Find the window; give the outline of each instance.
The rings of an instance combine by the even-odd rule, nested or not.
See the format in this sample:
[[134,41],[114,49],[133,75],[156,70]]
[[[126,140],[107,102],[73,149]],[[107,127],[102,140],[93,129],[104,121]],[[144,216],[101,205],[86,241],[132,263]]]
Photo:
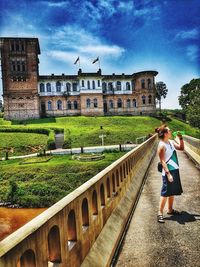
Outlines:
[[106,82],[104,82],[102,84],[102,88],[104,94],[107,90],[107,86]]
[[78,104],[76,100],[74,102],[74,109],[78,109]]
[[135,90],[135,81],[133,80],[131,81],[132,85],[132,90]]
[[92,81],[92,89],[95,89],[95,81]]
[[109,108],[112,109],[114,108],[113,100],[109,100]]
[[58,80],[58,82],[56,82],[56,90],[57,92],[61,92],[61,84]]
[[145,89],[145,80],[143,78],[141,81],[141,88],[144,89]]
[[67,109],[70,110],[72,109],[71,101],[68,101],[67,104]]
[[147,82],[148,82],[148,89],[151,89],[151,79],[149,78]]
[[84,84],[84,80],[82,80],[82,87],[86,86]]
[[69,92],[71,91],[71,84],[70,83],[66,83],[66,91]]
[[148,103],[151,104],[152,104],[152,96],[150,94],[148,97]]
[[89,100],[91,99],[87,99],[86,102],[86,107],[89,108],[90,108],[91,101]]
[[116,86],[118,91],[121,90],[121,82],[119,81],[117,81]]
[[50,101],[48,101],[48,110],[52,110],[52,102]]
[[137,106],[137,104],[136,99],[133,99],[133,107],[136,108]]
[[122,108],[122,100],[120,99],[118,99],[117,103],[117,107],[120,108]]
[[127,99],[127,108],[131,108],[131,103],[130,99]]
[[98,80],[98,87],[100,87],[100,80]]
[[73,89],[73,91],[77,91],[77,83],[73,83],[72,85]]
[[40,83],[40,92],[45,92],[45,90],[44,83]]
[[98,102],[96,98],[94,100],[94,108],[97,108],[98,106]]
[[128,82],[126,82],[126,90],[130,90],[130,83]]
[[108,85],[108,90],[113,91],[113,86],[112,82],[109,82]]
[[90,88],[90,81],[87,81],[87,86],[89,90]]
[[146,102],[146,98],[143,94],[142,99],[142,103],[144,106]]
[[51,85],[52,84],[48,83],[47,82],[46,87],[47,92],[51,92]]
[[62,110],[62,102],[63,101],[59,100],[57,102],[57,110]]

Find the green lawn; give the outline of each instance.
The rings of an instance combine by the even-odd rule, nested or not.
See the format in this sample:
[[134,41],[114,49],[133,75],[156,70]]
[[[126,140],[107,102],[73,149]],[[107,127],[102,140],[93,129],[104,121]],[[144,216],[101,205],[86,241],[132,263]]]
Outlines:
[[119,158],[125,153],[123,152],[117,152],[113,153],[105,153],[105,158],[99,161],[87,162],[81,162],[77,160],[73,160],[70,155],[55,156],[50,160],[44,163],[38,163],[23,165],[19,164],[24,160],[16,159],[17,160],[0,161],[0,201],[7,201],[10,185],[10,181],[14,181],[17,185],[17,189],[14,195],[14,202],[27,207],[46,207],[50,206],[82,184],[91,178],[106,167]]
[[9,154],[9,156],[18,155],[22,155],[26,154],[35,153],[45,146],[47,142],[48,136],[43,134],[27,133],[18,133],[14,132],[14,133],[5,132],[0,132],[0,157],[6,156],[5,155],[5,153],[8,148]]

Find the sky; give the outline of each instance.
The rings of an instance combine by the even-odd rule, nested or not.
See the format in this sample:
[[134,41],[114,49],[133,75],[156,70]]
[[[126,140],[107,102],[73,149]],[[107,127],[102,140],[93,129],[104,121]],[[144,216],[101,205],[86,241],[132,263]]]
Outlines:
[[155,82],[162,81],[167,85],[168,95],[162,102],[162,108],[180,108],[178,101],[181,87],[192,79],[200,77],[200,0],[85,0],[14,0],[0,0],[0,37],[38,37],[41,51],[39,70],[40,75],[57,74],[77,74],[79,66],[74,63],[79,55],[80,61],[80,66],[83,72],[96,72],[99,67],[98,63],[92,64],[93,60],[99,56],[101,69],[103,74],[122,73],[129,74],[146,70],[155,70],[159,72]]

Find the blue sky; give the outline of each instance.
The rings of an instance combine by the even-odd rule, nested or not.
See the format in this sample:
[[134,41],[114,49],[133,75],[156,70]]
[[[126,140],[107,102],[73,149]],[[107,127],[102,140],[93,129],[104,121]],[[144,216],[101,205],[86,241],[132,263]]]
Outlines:
[[200,77],[200,0],[194,0],[95,0],[68,0],[64,1],[36,0],[0,0],[0,36],[6,37],[10,36],[27,37],[38,37],[41,49],[40,62],[40,74],[76,74],[78,66],[73,64],[77,57],[80,56],[81,67],[84,72],[97,71],[99,65],[91,62],[99,55],[102,70],[103,74],[122,73],[130,74],[144,70],[156,70],[160,73],[155,80],[165,82],[169,91],[167,97],[162,104],[164,108],[178,108],[178,98],[181,86],[192,79]]

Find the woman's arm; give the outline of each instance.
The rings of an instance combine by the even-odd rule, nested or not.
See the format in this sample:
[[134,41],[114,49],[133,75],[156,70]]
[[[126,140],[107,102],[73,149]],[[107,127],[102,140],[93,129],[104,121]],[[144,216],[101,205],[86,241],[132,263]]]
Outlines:
[[167,179],[168,177],[169,182],[173,182],[173,178],[170,173],[168,169],[167,165],[165,161],[165,148],[166,147],[162,146],[158,149],[158,156],[159,154],[160,161],[166,174],[167,174]]
[[184,150],[184,142],[182,136],[183,135],[177,135],[179,139],[180,143],[178,144],[174,142],[174,147],[178,150]]

